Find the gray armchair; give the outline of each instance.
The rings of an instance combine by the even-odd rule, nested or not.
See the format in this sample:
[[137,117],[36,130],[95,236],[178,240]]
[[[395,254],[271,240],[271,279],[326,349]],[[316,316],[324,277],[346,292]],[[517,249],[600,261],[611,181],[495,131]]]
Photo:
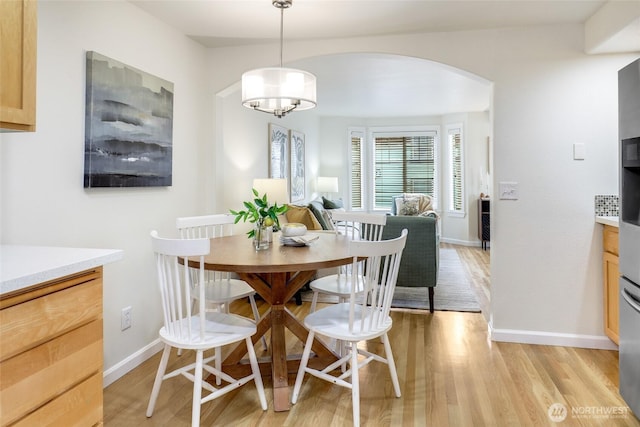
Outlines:
[[[434,289],[437,283],[439,263],[439,240],[437,220],[436,216],[403,216],[389,215],[383,234],[383,240],[398,237],[405,227],[408,231],[407,241],[402,257],[396,286],[407,287],[428,287],[430,313],[434,311]],[[396,211],[392,207],[392,212]]]

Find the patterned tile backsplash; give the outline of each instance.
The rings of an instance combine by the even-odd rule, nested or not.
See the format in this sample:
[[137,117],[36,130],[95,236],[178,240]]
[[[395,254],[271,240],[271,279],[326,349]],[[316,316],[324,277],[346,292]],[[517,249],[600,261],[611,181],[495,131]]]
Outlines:
[[595,195],[595,216],[619,216],[619,195]]

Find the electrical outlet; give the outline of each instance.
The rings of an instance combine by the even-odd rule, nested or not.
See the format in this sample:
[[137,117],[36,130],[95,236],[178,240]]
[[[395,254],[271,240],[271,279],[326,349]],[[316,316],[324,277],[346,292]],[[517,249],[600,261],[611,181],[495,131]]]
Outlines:
[[132,308],[133,307],[129,306],[124,308],[121,311],[121,330],[123,331],[131,327],[132,325]]

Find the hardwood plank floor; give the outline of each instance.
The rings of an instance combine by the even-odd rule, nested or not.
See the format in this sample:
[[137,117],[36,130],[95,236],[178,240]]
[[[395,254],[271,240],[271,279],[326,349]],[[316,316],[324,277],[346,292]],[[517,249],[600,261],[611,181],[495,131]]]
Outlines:
[[[372,363],[361,371],[361,425],[376,426],[562,426],[640,426],[640,422],[628,409],[618,392],[618,356],[616,351],[595,350],[490,342],[487,336],[487,322],[481,313],[434,312],[397,309],[392,312],[394,324],[390,336],[401,384],[402,398],[395,398],[386,365]],[[350,391],[337,386],[306,376],[298,403],[288,412],[275,413],[273,409],[269,377],[264,378],[269,408],[265,413],[260,408],[255,388],[249,384],[223,397],[203,405],[201,425],[246,426],[343,426],[352,424]],[[180,377],[164,381],[154,415],[147,419],[145,412],[159,358],[158,354],[104,390],[104,422],[106,426],[185,426],[190,424],[192,383]],[[450,245],[457,249],[476,290],[484,310],[489,300],[489,251]],[[566,419],[560,424],[553,422],[548,413],[553,404],[564,404]],[[187,351],[181,356],[172,355],[169,365],[178,366],[192,360],[193,353]],[[300,306],[290,303],[289,308],[300,318],[309,311],[309,302]],[[288,336],[289,352],[301,352],[303,344]],[[232,309],[250,317],[248,303],[239,302]],[[368,350],[382,351],[381,342],[367,343]],[[256,347],[257,356],[264,355],[259,342]],[[296,376],[290,375],[290,385]]]
[[483,250],[478,247],[471,247],[441,243],[440,248],[451,248],[455,249],[462,262],[474,292],[487,321],[488,319],[490,300],[490,250]]

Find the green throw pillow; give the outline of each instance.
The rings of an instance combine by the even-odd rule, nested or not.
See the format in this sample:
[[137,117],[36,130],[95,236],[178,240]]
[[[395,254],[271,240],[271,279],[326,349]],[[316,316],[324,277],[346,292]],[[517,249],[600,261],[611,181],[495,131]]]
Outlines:
[[324,197],[322,197],[323,203],[325,209],[334,209],[343,208],[344,206],[342,200],[330,200]]
[[331,229],[327,224],[326,220],[323,214],[324,209],[323,204],[320,200],[315,200],[310,202],[308,206],[311,211],[314,215],[322,227],[323,230],[329,230]]

